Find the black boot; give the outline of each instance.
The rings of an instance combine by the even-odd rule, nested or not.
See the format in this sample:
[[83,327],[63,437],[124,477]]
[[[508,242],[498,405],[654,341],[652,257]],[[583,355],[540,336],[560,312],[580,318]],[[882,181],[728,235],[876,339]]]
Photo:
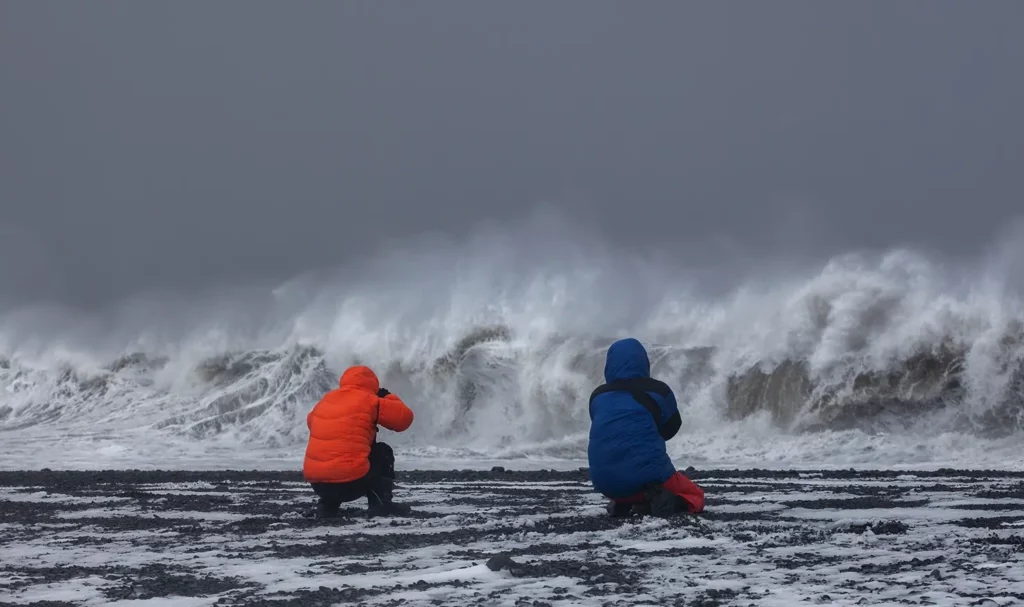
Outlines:
[[650,514],[656,517],[667,517],[682,513],[688,512],[688,505],[683,498],[666,490],[660,485],[654,485],[646,488],[645,493],[647,502],[650,506]]
[[339,505],[335,504],[330,504],[321,498],[317,505],[315,516],[316,519],[330,519],[338,517]]
[[651,504],[646,501],[638,503],[632,505],[632,514],[642,516],[646,516],[651,515]]
[[617,518],[626,517],[631,514],[632,504],[617,502],[614,500],[609,500],[607,507],[607,511],[610,517]]
[[368,514],[370,517],[385,516],[408,516],[411,512],[411,507],[405,504],[401,504],[393,502],[393,479],[384,477],[379,477],[375,480],[373,488],[367,496],[368,502]]

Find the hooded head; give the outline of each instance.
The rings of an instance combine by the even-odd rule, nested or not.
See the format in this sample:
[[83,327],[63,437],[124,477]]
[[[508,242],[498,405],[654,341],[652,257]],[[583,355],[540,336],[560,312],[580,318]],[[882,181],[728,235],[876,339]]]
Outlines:
[[369,367],[363,366],[352,366],[347,369],[340,378],[340,387],[352,387],[364,389],[376,394],[379,389],[379,379]]
[[615,341],[608,349],[604,373],[606,382],[610,383],[617,380],[650,377],[650,364],[647,352],[643,346],[638,340],[631,338]]

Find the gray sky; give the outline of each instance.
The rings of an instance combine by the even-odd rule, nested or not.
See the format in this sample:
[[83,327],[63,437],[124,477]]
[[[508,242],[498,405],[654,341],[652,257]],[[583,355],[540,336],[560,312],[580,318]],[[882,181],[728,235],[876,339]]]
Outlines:
[[634,2],[573,1],[315,2],[57,2],[0,0],[0,285],[8,300],[47,297],[91,307],[149,287],[180,289],[284,279],[310,266],[341,263],[392,238],[434,230],[458,236],[479,220],[516,218],[543,200],[598,226],[616,243],[696,254],[710,238],[731,240],[754,252],[793,251],[824,256],[848,248],[907,244],[936,248],[953,255],[976,251],[1024,202],[1024,39],[1022,2]]

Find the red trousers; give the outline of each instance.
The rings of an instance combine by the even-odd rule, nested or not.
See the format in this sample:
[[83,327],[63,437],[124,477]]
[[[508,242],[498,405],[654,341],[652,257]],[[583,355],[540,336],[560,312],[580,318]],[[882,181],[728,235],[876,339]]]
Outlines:
[[[703,512],[705,499],[703,489],[683,474],[678,471],[662,484],[664,489],[680,497],[689,504],[691,514]],[[641,492],[625,498],[612,498],[616,503],[640,503],[646,500],[645,494]]]

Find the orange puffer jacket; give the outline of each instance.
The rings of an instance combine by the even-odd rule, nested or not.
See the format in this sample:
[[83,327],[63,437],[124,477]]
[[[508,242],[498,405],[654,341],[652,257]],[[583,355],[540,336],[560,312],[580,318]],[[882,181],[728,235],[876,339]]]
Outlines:
[[303,473],[307,482],[343,483],[359,479],[368,473],[370,448],[376,437],[378,424],[392,431],[401,432],[409,428],[413,420],[413,412],[394,394],[378,398],[379,380],[372,370],[364,366],[354,366],[346,370],[341,378],[339,388],[327,393],[314,407],[306,417],[310,434],[304,458]]

